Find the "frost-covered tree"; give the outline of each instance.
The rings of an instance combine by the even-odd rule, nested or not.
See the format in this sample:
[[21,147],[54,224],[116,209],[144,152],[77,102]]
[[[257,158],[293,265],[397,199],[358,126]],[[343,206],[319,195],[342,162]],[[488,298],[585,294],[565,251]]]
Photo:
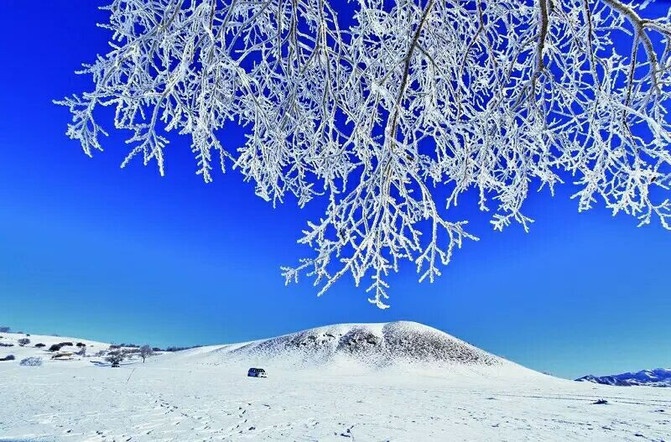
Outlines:
[[[306,272],[324,292],[343,276],[350,274],[357,284],[370,276],[371,302],[384,309],[387,296],[385,277],[405,259],[415,263],[421,279],[433,280],[466,238],[473,239],[455,206],[467,190],[479,195],[479,209],[490,213],[492,226],[498,231],[516,221],[526,229],[531,221],[521,209],[531,189],[550,189],[568,178],[575,183],[579,211],[590,209],[599,200],[614,213],[625,212],[647,225],[654,217],[668,230],[671,205],[668,200],[670,123],[667,111],[671,90],[671,15],[652,17],[645,8],[650,1],[602,0],[364,0],[347,3],[321,0],[114,0],[108,7],[111,50],[81,71],[93,77],[93,90],[62,101],[74,116],[67,135],[79,141],[87,156],[102,148],[100,136],[106,133],[96,118],[98,107],[114,108],[113,128],[130,130],[129,152],[123,166],[135,158],[156,163],[162,175],[166,166],[168,132],[189,135],[198,173],[207,183],[213,179],[213,168],[235,168],[256,185],[256,194],[274,204],[293,194],[301,207],[319,196],[329,203],[323,216],[309,225],[300,241],[312,247],[315,254],[283,272],[289,282]],[[248,130],[245,144],[226,144],[226,125],[242,125]]]
[[148,345],[142,345],[144,346],[140,347],[139,353],[141,358],[142,358],[143,364],[146,360],[146,358],[151,356],[155,353],[154,352],[152,347]]

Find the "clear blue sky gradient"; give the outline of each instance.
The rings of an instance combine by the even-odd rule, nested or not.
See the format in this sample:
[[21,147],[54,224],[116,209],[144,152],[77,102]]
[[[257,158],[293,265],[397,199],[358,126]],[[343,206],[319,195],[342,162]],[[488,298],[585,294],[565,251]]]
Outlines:
[[[90,78],[73,75],[73,71],[107,49],[108,32],[94,25],[106,16],[95,8],[102,2],[88,0],[0,1],[0,238],[0,323],[35,333],[54,333],[116,342],[129,341],[165,346],[222,343],[261,338],[331,323],[412,320],[434,326],[492,352],[536,369],[571,378],[588,373],[603,374],[671,365],[671,300],[668,281],[671,234],[657,225],[636,229],[636,220],[623,215],[613,218],[603,207],[578,215],[570,184],[560,188],[554,199],[545,192],[531,195],[525,211],[536,220],[529,235],[516,226],[501,233],[491,231],[486,215],[475,212],[473,201],[463,201],[464,215],[475,217],[471,229],[482,241],[466,243],[438,282],[419,284],[411,266],[392,278],[392,309],[380,311],[366,301],[366,294],[346,279],[320,299],[309,280],[286,288],[278,267],[293,264],[312,251],[295,243],[307,221],[318,217],[323,208],[320,201],[301,211],[292,201],[275,209],[254,195],[253,188],[234,170],[206,185],[196,174],[187,139],[174,138],[167,154],[167,177],[161,178],[154,167],[145,168],[137,161],[125,170],[118,169],[127,148],[120,133],[103,140],[107,151],[90,160],[63,134],[70,117],[66,109],[53,105],[50,100],[91,88]],[[241,136],[233,129],[223,142],[237,148]]]

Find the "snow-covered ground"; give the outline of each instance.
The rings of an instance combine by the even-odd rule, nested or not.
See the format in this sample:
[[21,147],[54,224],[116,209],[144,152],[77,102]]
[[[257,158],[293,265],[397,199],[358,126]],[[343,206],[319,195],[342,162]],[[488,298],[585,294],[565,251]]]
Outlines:
[[[206,347],[152,357],[144,364],[138,361],[116,368],[91,364],[97,358],[89,356],[68,361],[51,361],[47,352],[30,346],[38,342],[50,344],[70,340],[104,348],[108,345],[75,339],[33,336],[27,347],[0,347],[0,357],[15,353],[16,361],[0,362],[0,440],[43,441],[99,441],[291,440],[378,441],[481,440],[491,441],[582,440],[599,441],[628,440],[671,441],[671,389],[644,387],[615,387],[563,380],[543,375],[489,354],[434,329],[413,323],[354,324],[324,327],[268,340],[242,344]],[[20,367],[20,359],[31,356],[45,357],[42,367]],[[267,369],[268,379],[247,378],[247,368],[255,366]],[[0,333],[0,343],[15,343],[22,335]],[[595,404],[601,398],[608,403]]]

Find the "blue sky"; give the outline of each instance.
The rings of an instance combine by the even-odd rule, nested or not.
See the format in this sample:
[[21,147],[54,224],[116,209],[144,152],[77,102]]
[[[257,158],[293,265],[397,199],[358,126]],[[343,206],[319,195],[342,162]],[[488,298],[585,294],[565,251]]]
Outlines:
[[[554,199],[545,193],[531,195],[526,212],[536,220],[529,235],[516,226],[501,233],[491,231],[486,216],[477,215],[470,228],[482,241],[467,243],[435,284],[419,284],[411,266],[392,278],[392,308],[382,312],[366,301],[366,293],[344,280],[319,299],[309,280],[286,288],[278,267],[293,264],[311,251],[295,243],[307,221],[320,215],[319,202],[302,211],[291,203],[275,208],[255,196],[252,188],[235,170],[206,185],[198,176],[185,139],[175,139],[168,151],[166,178],[136,162],[124,170],[118,169],[127,147],[118,133],[103,141],[107,151],[90,160],[63,134],[70,117],[66,109],[52,105],[51,100],[90,88],[89,78],[73,75],[75,69],[106,49],[107,32],[94,25],[105,17],[92,0],[5,1],[0,2],[0,53],[2,57],[0,100],[0,323],[35,333],[54,333],[116,342],[129,341],[165,346],[233,342],[270,336],[329,323],[413,320],[437,327],[485,349],[535,369],[573,377],[671,365],[671,301],[667,276],[671,234],[657,225],[637,229],[635,220],[626,216],[612,217],[603,207],[579,215],[569,186],[562,187]],[[235,146],[238,136],[224,141]]]

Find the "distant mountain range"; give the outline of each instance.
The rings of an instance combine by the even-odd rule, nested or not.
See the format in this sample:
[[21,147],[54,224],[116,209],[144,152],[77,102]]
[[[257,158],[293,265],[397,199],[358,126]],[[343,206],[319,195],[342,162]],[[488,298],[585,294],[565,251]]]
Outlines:
[[629,372],[615,375],[605,376],[600,376],[589,375],[576,379],[576,381],[589,382],[608,385],[621,386],[643,386],[666,387],[671,387],[671,369],[666,369],[661,368],[650,370],[644,370],[637,372]]

